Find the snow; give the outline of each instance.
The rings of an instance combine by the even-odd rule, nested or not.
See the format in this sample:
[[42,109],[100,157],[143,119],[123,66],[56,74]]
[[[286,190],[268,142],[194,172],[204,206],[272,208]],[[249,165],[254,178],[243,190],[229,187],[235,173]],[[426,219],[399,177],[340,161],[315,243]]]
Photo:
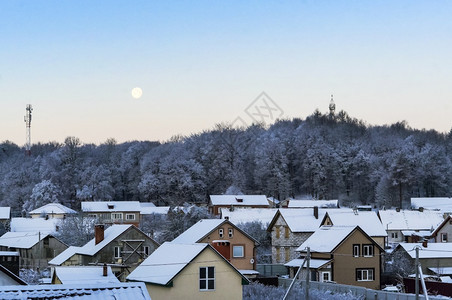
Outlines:
[[90,255],[90,256],[94,255],[119,236],[132,226],[133,225],[119,225],[115,224],[107,228],[104,232],[104,238],[101,242],[96,245],[95,242],[95,237],[86,244],[79,249],[76,253],[86,255]]
[[85,283],[86,284],[117,283],[119,283],[119,281],[113,273],[111,267],[107,266],[107,276],[103,276],[103,266],[67,266],[63,267],[55,267],[53,270],[55,276],[60,280],[62,284],[70,284],[74,283],[81,284]]
[[32,228],[35,232],[48,233],[56,233],[56,227],[61,224],[61,219],[55,219],[51,218],[46,220],[45,218],[12,218],[10,226],[12,232],[29,232]]
[[318,252],[329,253],[351,233],[356,227],[348,226],[322,226],[309,237],[296,251],[305,251],[308,246],[311,252]]
[[[269,206],[269,203],[265,195],[210,195],[210,200],[212,205],[229,205],[250,206]],[[236,199],[241,199],[244,201],[240,202]]]
[[259,275],[259,272],[255,270],[237,270],[243,275]]
[[288,201],[288,208],[312,208],[316,206],[320,208],[338,208],[338,200],[298,200],[294,199]]
[[434,211],[424,210],[423,212],[417,211],[406,210],[402,210],[398,212],[395,210],[380,210],[379,213],[381,221],[384,227],[388,230],[431,230],[437,227],[444,220],[442,212],[438,211]]
[[51,260],[49,261],[49,265],[61,265],[75,254],[79,252],[82,247],[70,246],[70,247],[66,249],[57,256]]
[[4,220],[5,219],[10,219],[10,214],[11,208],[9,207],[0,207],[0,219]]
[[49,235],[44,233],[39,234],[38,232],[8,232],[0,237],[0,246],[3,246],[12,248],[29,249],[39,242],[39,240],[44,238]]
[[270,223],[278,209],[274,208],[236,208],[232,211],[228,208],[220,208],[220,215],[224,220],[227,216],[231,222],[235,224],[251,222],[257,221],[260,222],[265,226],[266,226]]
[[422,206],[424,209],[433,210],[439,210],[445,212],[452,212],[452,198],[448,197],[431,197],[427,198],[411,198],[411,207],[418,209]]
[[292,232],[313,232],[317,230],[320,226],[322,220],[325,214],[325,213],[330,210],[320,209],[319,210],[317,219],[315,218],[313,209],[297,209],[293,208],[291,209],[279,209],[279,211]]
[[127,276],[127,280],[141,281],[146,282],[163,285],[167,284],[199,254],[209,245],[204,243],[190,244],[183,244],[166,242],[158,248],[133,271]]
[[[317,269],[330,263],[333,260],[315,259],[311,259],[310,262],[310,269]],[[302,264],[304,260],[305,259],[294,259],[288,262],[289,263],[284,264],[284,266],[291,267],[300,267]],[[307,264],[305,262],[304,268],[308,267],[307,266]]]
[[415,236],[426,237],[430,237],[432,233],[431,231],[418,231],[408,230],[405,230],[401,231],[403,236],[410,236],[414,235]]
[[129,282],[127,283],[118,283],[84,284],[86,283],[78,284],[49,285],[7,286],[0,286],[0,299],[58,299],[67,300],[71,299],[84,300],[122,299],[145,300],[151,300],[151,299],[144,283],[136,282]]
[[140,214],[144,215],[157,214],[164,214],[164,215],[168,214],[168,212],[170,208],[169,206],[155,207],[157,206],[141,206]]
[[173,240],[172,242],[177,243],[187,243],[189,244],[198,242],[201,239],[217,227],[221,225],[222,223],[227,221],[224,219],[202,219],[188,229]]
[[54,214],[74,214],[78,213],[76,211],[58,203],[50,203],[43,206],[33,210],[28,213],[31,214],[39,214],[37,215],[45,214],[49,215]]
[[334,226],[358,226],[370,236],[373,237],[378,237],[387,236],[385,228],[379,219],[376,213],[372,211],[359,211],[348,209],[337,209],[335,210],[329,210],[328,214]]
[[435,273],[435,274],[442,275],[452,275],[452,267],[429,267],[428,269]]
[[20,255],[19,252],[11,251],[0,251],[0,256],[18,256]]
[[83,212],[140,212],[142,208],[139,201],[99,201],[97,202],[81,202],[81,208]]
[[411,258],[415,259],[416,253],[415,248],[418,247],[420,248],[419,253],[419,259],[438,258],[452,258],[452,243],[428,243],[427,248],[423,247],[422,243],[400,243],[396,249],[401,247],[409,254]]

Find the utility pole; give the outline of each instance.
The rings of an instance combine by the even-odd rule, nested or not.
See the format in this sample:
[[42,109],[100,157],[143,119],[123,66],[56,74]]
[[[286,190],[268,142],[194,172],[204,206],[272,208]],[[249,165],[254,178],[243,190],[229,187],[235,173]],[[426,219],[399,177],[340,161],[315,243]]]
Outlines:
[[416,246],[415,249],[416,253],[415,262],[415,268],[416,272],[415,281],[415,300],[419,300],[419,246]]
[[305,299],[308,300],[309,300],[309,292],[310,274],[310,247],[307,247],[307,257],[306,255],[307,271],[306,281],[305,290]]

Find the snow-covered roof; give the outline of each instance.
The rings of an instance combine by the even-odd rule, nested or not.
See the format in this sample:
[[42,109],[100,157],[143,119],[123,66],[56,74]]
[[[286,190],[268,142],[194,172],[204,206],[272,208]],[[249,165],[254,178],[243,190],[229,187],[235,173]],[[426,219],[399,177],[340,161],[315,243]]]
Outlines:
[[312,208],[316,206],[320,208],[337,208],[338,206],[338,200],[300,200],[292,199],[288,201],[288,207],[291,208]]
[[169,206],[155,207],[157,206],[141,206],[141,209],[140,214],[144,215],[157,214],[168,214],[168,212],[170,208]]
[[429,267],[428,269],[432,271],[434,273],[440,275],[452,275],[452,267]]
[[7,232],[2,236],[0,238],[0,246],[3,246],[13,248],[28,249],[32,247],[36,244],[41,240],[49,235],[48,233],[28,232]]
[[[318,209],[318,219],[314,215],[314,209],[304,209],[288,208],[286,209],[279,209],[279,212],[289,227],[292,232],[313,232],[318,229],[325,213],[330,210],[322,209]],[[273,218],[272,222],[277,220]],[[274,215],[278,214],[278,212]]]
[[360,211],[349,209],[333,209],[328,211],[328,215],[334,226],[358,226],[367,233],[370,237],[378,237],[387,236],[387,233],[376,213],[372,211]]
[[35,209],[29,212],[29,214],[39,214],[37,215],[46,214],[48,215],[53,214],[74,214],[78,213],[76,211],[61,204],[57,203],[50,203]]
[[154,203],[150,202],[140,202],[140,206],[143,207],[156,207],[156,205]]
[[119,281],[115,275],[114,275],[110,266],[107,266],[107,276],[103,276],[103,266],[65,266],[63,267],[57,267],[53,268],[53,275],[56,275],[62,284],[74,284],[72,283],[81,284],[83,283],[88,284],[115,283],[119,283]]
[[0,251],[0,256],[18,256],[20,255],[19,252],[13,251]]
[[10,214],[11,208],[9,207],[0,207],[0,219],[8,219],[10,218]]
[[[310,259],[310,269],[317,269],[330,263],[331,261],[332,263],[332,259],[328,260],[322,259]],[[294,259],[288,262],[289,263],[284,264],[284,266],[291,267],[300,267],[302,264],[304,260],[305,259]],[[308,267],[307,266],[306,262],[305,265],[302,267],[304,268]]]
[[249,206],[269,206],[269,203],[265,195],[210,195],[210,200],[212,205],[228,205]]
[[92,284],[80,283],[57,285],[38,285],[16,286],[0,286],[0,299],[57,299],[61,300],[70,299],[96,300],[109,299],[122,299],[145,300],[151,300],[151,299],[144,283],[140,282],[129,282],[125,283],[108,283]]
[[413,235],[423,237],[427,237],[431,236],[432,232],[430,231],[418,231],[408,230],[405,230],[401,231],[403,236],[411,236]]
[[189,244],[197,242],[221,224],[227,220],[223,219],[202,219],[192,226],[185,231],[173,240],[172,242],[177,243],[185,243]]
[[104,239],[96,245],[95,242],[95,237],[83,246],[78,249],[76,253],[86,255],[90,255],[90,256],[94,255],[119,236],[134,225],[115,224],[105,229],[104,234]]
[[425,198],[411,198],[411,207],[418,209],[422,206],[424,209],[433,210],[440,210],[444,212],[452,212],[452,198],[448,197],[431,197]]
[[257,221],[261,222],[266,227],[270,222],[278,209],[274,208],[236,208],[232,211],[228,208],[220,208],[220,214],[222,218],[228,217],[231,222],[235,224],[251,222]]
[[12,232],[28,232],[32,230],[43,233],[52,233],[56,232],[56,227],[61,224],[61,219],[50,218],[46,220],[45,218],[12,218],[11,220],[10,227]]
[[350,226],[322,226],[317,230],[303,243],[295,251],[305,251],[306,248],[309,247],[311,252],[329,253],[335,249],[356,227]]
[[142,281],[162,285],[166,285],[184,268],[209,245],[205,243],[183,244],[166,242],[158,248],[133,271],[127,276],[127,280]]
[[99,201],[97,202],[81,202],[81,208],[83,212],[140,212],[142,208],[139,201]]
[[62,264],[79,251],[80,251],[81,247],[71,246],[70,246],[54,258],[53,259],[49,261],[49,265],[56,265],[58,266]]
[[409,254],[411,258],[415,258],[416,254],[415,247],[420,247],[419,254],[419,259],[438,258],[452,258],[452,243],[427,243],[427,247],[423,247],[422,243],[401,243],[396,247],[396,251],[400,246]]
[[443,213],[439,211],[434,211],[424,210],[423,212],[412,210],[402,210],[398,212],[395,210],[380,210],[379,215],[382,223],[385,229],[392,230],[432,230],[436,228],[443,220]]

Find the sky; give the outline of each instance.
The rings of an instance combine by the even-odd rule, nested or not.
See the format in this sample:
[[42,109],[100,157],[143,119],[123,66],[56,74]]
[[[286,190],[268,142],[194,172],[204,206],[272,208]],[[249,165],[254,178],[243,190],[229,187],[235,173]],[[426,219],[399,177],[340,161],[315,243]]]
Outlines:
[[[259,97],[264,91],[280,118],[305,118],[318,109],[326,114],[332,94],[338,111],[342,110],[370,125],[383,125],[405,120],[413,128],[450,132],[452,125],[452,2],[438,1],[200,1],[33,0],[1,0],[0,5],[0,142],[7,140],[23,146],[27,135],[24,120],[26,104],[32,104],[33,110],[31,129],[32,143],[53,141],[62,142],[68,136],[76,136],[84,143],[102,143],[111,137],[120,142],[135,140],[166,140],[175,135],[188,135],[211,129],[218,123],[252,124],[253,119],[249,109],[259,105]],[[132,88],[142,89],[142,95],[137,99],[132,96]]]

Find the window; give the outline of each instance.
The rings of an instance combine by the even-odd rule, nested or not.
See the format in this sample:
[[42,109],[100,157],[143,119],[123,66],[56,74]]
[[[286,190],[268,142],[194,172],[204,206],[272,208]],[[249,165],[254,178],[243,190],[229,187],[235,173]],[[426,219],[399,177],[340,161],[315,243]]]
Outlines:
[[117,258],[121,258],[121,247],[119,246],[115,246],[114,249],[114,257]]
[[221,238],[223,238],[224,232],[223,234],[223,230],[221,227],[218,231],[220,239]]
[[233,236],[233,228],[229,228],[228,230],[228,234],[229,238],[232,238]]
[[286,239],[289,238],[289,227],[287,226],[283,227],[285,228],[285,237]]
[[97,214],[88,214],[88,217],[91,218],[97,218]]
[[279,237],[280,239],[280,227],[278,226],[275,227],[275,232],[277,240]]
[[290,247],[285,247],[285,260],[287,263],[290,259]]
[[374,251],[372,250],[374,250],[373,245],[363,245],[363,250],[362,252],[364,257],[372,257],[374,255]]
[[239,246],[235,245],[233,247],[233,257],[239,257],[243,258],[244,256],[244,246],[242,245]]
[[393,239],[397,239],[398,237],[398,233],[396,232],[392,232],[391,235],[392,240]]
[[112,219],[115,220],[122,220],[123,218],[123,214],[121,213],[112,213],[111,216]]
[[321,272],[321,282],[331,281],[331,272],[327,271],[323,272]]
[[447,242],[447,233],[441,233],[441,242]]
[[359,257],[360,255],[360,245],[358,244],[354,244],[353,247],[353,256],[355,257]]
[[135,214],[126,214],[126,220],[135,220]]
[[199,289],[202,291],[210,291],[215,289],[215,268],[213,267],[200,267],[199,272],[200,270],[199,281]]
[[148,246],[143,246],[143,252],[145,256],[149,256],[150,252],[150,247]]
[[280,247],[276,247],[276,262],[279,262],[280,260]]
[[373,281],[374,279],[374,269],[356,269],[356,281]]

